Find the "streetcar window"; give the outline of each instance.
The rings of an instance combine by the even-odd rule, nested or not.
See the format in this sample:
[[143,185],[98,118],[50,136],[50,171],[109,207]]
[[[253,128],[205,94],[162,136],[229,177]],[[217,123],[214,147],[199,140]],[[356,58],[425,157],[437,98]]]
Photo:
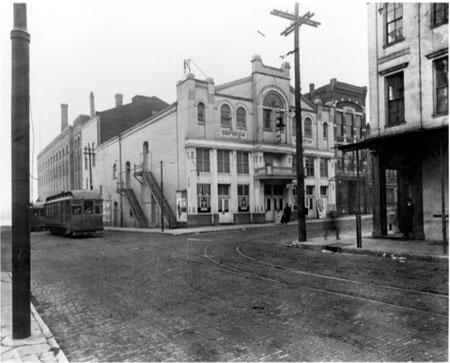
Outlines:
[[84,214],[86,215],[93,214],[93,201],[85,201],[84,204]]
[[72,206],[72,215],[81,215],[81,206]]
[[101,214],[101,206],[99,205],[95,205],[95,214]]

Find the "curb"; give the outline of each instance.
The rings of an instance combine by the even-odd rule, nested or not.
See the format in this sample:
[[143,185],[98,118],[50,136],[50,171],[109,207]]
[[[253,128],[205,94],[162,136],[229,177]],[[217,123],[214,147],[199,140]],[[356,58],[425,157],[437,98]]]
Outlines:
[[[339,247],[342,249],[342,253],[358,254],[363,255],[369,255],[377,257],[381,257],[386,258],[386,256],[383,257],[384,253],[389,256],[395,253],[388,253],[381,251],[375,251],[362,248],[363,249],[352,248],[354,247],[338,246],[334,246],[331,244],[323,244],[319,245],[303,244],[299,243],[297,246],[305,249],[318,250],[320,251],[324,249],[325,246]],[[438,261],[436,262],[448,260],[448,256],[419,255],[407,253],[399,253],[395,256],[401,257],[405,257],[409,259],[417,260],[434,261]]]
[[53,352],[57,361],[61,363],[67,363],[69,362],[65,354],[62,350],[51,332],[46,324],[40,316],[35,307],[31,303],[31,311],[33,316],[46,339],[48,344]]
[[[39,314],[32,303],[30,303],[31,313],[33,317],[38,325],[47,342],[57,361],[61,363],[69,363],[69,361],[48,327]],[[7,272],[8,276],[12,279],[12,272]]]

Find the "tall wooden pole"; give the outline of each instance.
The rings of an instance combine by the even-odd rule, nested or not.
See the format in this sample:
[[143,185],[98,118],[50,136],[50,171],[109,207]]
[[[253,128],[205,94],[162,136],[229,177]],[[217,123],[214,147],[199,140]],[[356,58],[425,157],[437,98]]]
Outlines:
[[301,92],[300,69],[299,38],[299,32],[301,24],[317,27],[320,23],[311,19],[314,14],[309,12],[300,17],[299,14],[299,6],[296,2],[294,14],[278,10],[273,10],[271,14],[291,21],[292,23],[280,34],[285,36],[289,35],[294,30],[294,43],[295,65],[295,109],[296,131],[296,168],[297,184],[296,191],[298,214],[298,242],[306,241],[305,202],[304,172],[303,161],[303,141],[302,130],[301,107]]
[[31,336],[30,313],[30,234],[29,220],[30,200],[29,161],[29,50],[30,36],[27,30],[26,3],[16,4],[14,6],[14,24],[11,32],[12,50],[12,81],[11,104],[11,129],[12,151],[12,321],[13,339],[22,339]]
[[[300,69],[299,38],[299,26],[296,26],[294,30],[295,69],[295,108],[296,130],[296,163],[297,185],[296,195],[297,199],[298,217],[298,241],[307,241],[306,228],[305,203],[304,171],[303,162],[303,142],[302,129],[301,106],[301,86]],[[299,15],[299,6],[297,2],[295,5],[295,15],[297,19]]]

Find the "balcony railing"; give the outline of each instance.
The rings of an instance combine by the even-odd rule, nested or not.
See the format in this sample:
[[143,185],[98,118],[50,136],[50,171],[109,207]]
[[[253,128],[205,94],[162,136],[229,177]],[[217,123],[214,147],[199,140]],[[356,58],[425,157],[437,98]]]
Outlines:
[[257,168],[254,169],[254,174],[256,178],[295,178],[296,174],[296,169],[292,167],[276,166],[275,166],[268,165],[263,167]]

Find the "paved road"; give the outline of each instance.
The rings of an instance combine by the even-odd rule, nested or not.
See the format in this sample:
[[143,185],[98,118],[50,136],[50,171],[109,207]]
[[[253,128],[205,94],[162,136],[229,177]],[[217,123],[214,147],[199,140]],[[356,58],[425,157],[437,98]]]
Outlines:
[[[326,361],[330,360],[353,361],[448,361],[448,262],[410,261],[404,263],[372,256],[341,254],[327,254],[312,250],[285,247],[287,243],[295,239],[296,226],[277,227],[182,236],[146,235],[135,233],[107,232],[100,238],[66,239],[44,233],[32,234],[32,292],[39,311],[70,360],[81,361],[219,361]],[[2,234],[2,269],[10,270],[10,235]],[[310,236],[322,232],[310,230]]]

